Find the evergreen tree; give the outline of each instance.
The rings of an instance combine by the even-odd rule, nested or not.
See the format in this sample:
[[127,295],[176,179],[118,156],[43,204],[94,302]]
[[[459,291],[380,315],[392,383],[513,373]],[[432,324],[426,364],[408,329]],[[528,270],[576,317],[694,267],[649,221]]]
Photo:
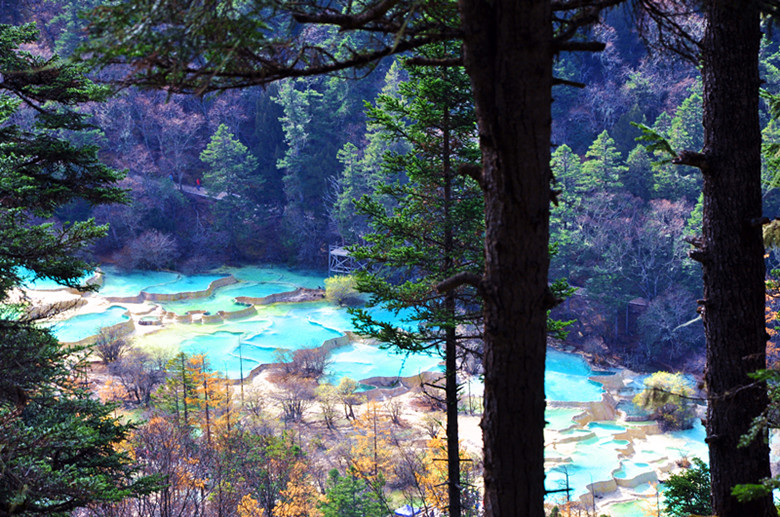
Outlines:
[[155,407],[167,413],[175,416],[177,424],[186,427],[194,425],[195,421],[193,399],[197,386],[191,371],[188,367],[190,357],[182,352],[170,360],[166,369],[167,379],[158,389],[154,395]]
[[207,146],[200,154],[200,160],[208,166],[204,174],[204,184],[212,196],[218,196],[214,211],[216,229],[227,236],[231,254],[235,256],[254,257],[261,253],[265,242],[263,227],[266,211],[262,209],[264,179],[257,173],[258,161],[252,154],[229,130],[224,124],[220,124]]
[[255,132],[255,139],[258,143],[253,149],[253,154],[258,158],[258,167],[264,184],[263,195],[263,201],[276,207],[284,207],[284,197],[281,172],[277,167],[278,162],[283,156],[285,147],[284,136],[280,120],[284,113],[282,108],[274,99],[278,94],[278,84],[272,84],[261,93],[256,103]]
[[629,152],[626,162],[627,170],[623,182],[626,189],[633,195],[641,198],[646,201],[650,198],[653,188],[653,166],[651,157],[643,145],[638,145]]
[[765,316],[766,276],[761,226],[755,222],[762,219],[759,96],[761,81],[759,69],[762,8],[772,12],[775,5],[754,1],[727,2],[713,0],[703,3],[705,30],[697,48],[702,71],[704,148],[681,150],[674,163],[696,167],[702,172],[702,234],[689,256],[701,263],[704,289],[700,304],[707,345],[707,364],[705,375],[709,402],[706,421],[713,513],[723,517],[750,515],[778,515],[770,492],[746,502],[738,500],[733,493],[735,485],[753,483],[770,476],[769,448],[766,440],[757,440],[737,450],[737,445],[753,419],[761,414],[768,401],[766,387],[750,378],[750,373],[765,367],[767,338]]
[[[133,63],[127,81],[181,92],[203,92],[268,83],[286,77],[297,77],[349,70],[355,73],[388,55],[417,51],[439,41],[459,46],[457,57],[445,60],[442,65],[464,64],[471,83],[482,154],[482,167],[467,170],[483,190],[485,211],[485,267],[482,275],[463,275],[450,279],[441,289],[454,289],[462,285],[479,286],[484,294],[485,408],[482,425],[485,443],[485,515],[543,516],[544,478],[544,372],[548,310],[558,302],[549,287],[550,118],[553,78],[552,57],[563,51],[601,49],[601,45],[571,40],[597,19],[596,14],[610,3],[551,2],[535,0],[521,4],[513,0],[441,2],[374,1],[323,6],[315,2],[285,4],[281,10],[269,10],[260,2],[191,6],[186,11],[175,1],[146,1],[104,6],[92,15],[90,53],[104,63]],[[361,35],[365,37],[338,55],[331,46],[308,37],[322,25],[336,26],[342,36]],[[421,55],[423,65],[431,62]]]
[[236,208],[240,205],[250,208],[258,197],[258,192],[262,186],[262,179],[256,174],[257,160],[240,141],[235,138],[226,125],[220,124],[211,139],[205,150],[200,154],[200,158],[208,167],[204,175],[204,180],[214,195],[224,192],[226,200]]
[[551,165],[556,187],[560,189],[564,195],[571,203],[576,197],[576,186],[582,173],[581,166],[581,159],[572,150],[568,145],[562,144],[556,148],[551,157]]
[[681,473],[671,475],[665,483],[664,496],[664,510],[670,517],[686,517],[692,515],[712,515],[712,506],[710,498],[710,469],[700,458],[692,458],[693,465]]
[[387,513],[387,508],[376,496],[376,488],[369,487],[366,480],[360,477],[354,469],[349,469],[345,476],[339,474],[338,470],[334,469],[329,472],[328,481],[324,501],[320,503],[319,507],[323,517],[384,517]]
[[334,175],[339,168],[336,158],[338,146],[327,137],[333,135],[332,124],[337,122],[333,113],[338,109],[311,82],[302,79],[285,81],[281,84],[275,101],[283,107],[284,116],[280,118],[287,148],[284,155],[277,163],[277,167],[283,171],[282,182],[285,195],[284,218],[285,243],[290,254],[302,262],[312,262],[318,259],[325,244],[326,200],[328,188],[328,177]]
[[[359,238],[370,232],[365,215],[357,213],[354,206],[354,200],[359,199],[364,195],[374,193],[377,183],[381,181],[392,182],[391,178],[383,176],[382,163],[385,153],[390,152],[403,153],[408,151],[408,143],[393,138],[392,134],[384,129],[381,123],[377,124],[369,120],[364,138],[368,143],[361,149],[349,141],[338,153],[338,159],[343,165],[343,171],[336,183],[336,197],[331,214],[336,230],[343,240],[350,244],[358,242]],[[394,61],[385,77],[385,83],[381,92],[384,95],[397,98],[399,86],[406,73],[398,61]],[[384,199],[383,204],[392,203],[391,199]]]
[[[690,90],[690,94],[675,111],[674,117],[665,120],[661,125],[668,126],[660,133],[668,138],[669,142],[674,149],[700,149],[703,145],[703,130],[701,122],[702,114],[702,100],[701,83],[696,83]],[[696,198],[701,190],[701,177],[692,167],[686,167],[674,166],[666,160],[654,165],[653,186],[654,197],[675,200],[685,197],[689,202]],[[660,125],[657,121],[656,126]]]
[[576,188],[581,176],[581,160],[571,149],[568,145],[564,144],[557,147],[551,157],[551,170],[554,178],[555,202],[550,211],[550,240],[555,243],[556,254],[552,260],[551,266],[554,272],[562,274],[567,277],[571,277],[572,266],[578,262],[571,259],[578,256],[583,246],[581,239],[577,234],[575,224],[577,211],[582,203],[582,196]]
[[600,190],[610,190],[622,187],[622,175],[627,171],[627,167],[623,165],[621,156],[608,132],[604,130],[594,141],[586,153],[587,160],[582,164],[582,174],[577,186],[577,191],[585,193]]
[[[58,207],[78,198],[93,204],[120,202],[125,196],[115,185],[121,175],[98,161],[96,147],[71,143],[68,136],[91,128],[87,118],[75,109],[81,103],[104,100],[108,92],[86,79],[82,68],[20,50],[22,45],[35,43],[38,32],[32,24],[19,27],[0,25],[0,212],[0,356],[0,504],[0,515],[69,515],[72,510],[94,502],[114,501],[153,489],[155,478],[137,477],[129,456],[116,449],[134,427],[111,416],[113,408],[95,400],[81,382],[86,367],[83,349],[64,350],[46,327],[36,323],[24,304],[11,306],[14,288],[22,285],[22,268],[74,288],[90,265],[76,255],[106,231],[89,220],[56,225],[46,221]],[[34,116],[34,123],[23,125],[21,113]]]
[[[366,311],[355,310],[359,330],[406,351],[435,350],[445,358],[445,396],[447,407],[447,433],[453,455],[448,456],[450,515],[460,516],[460,499],[457,418],[457,370],[458,348],[464,332],[458,325],[474,325],[478,319],[479,305],[472,290],[464,289],[441,294],[435,288],[440,282],[458,273],[479,271],[482,263],[481,237],[484,226],[482,218],[482,199],[477,185],[471,179],[456,173],[457,165],[473,165],[479,153],[474,146],[474,122],[467,77],[459,68],[428,69],[410,69],[410,80],[399,86],[400,98],[385,94],[378,97],[377,107],[368,111],[371,123],[383,128],[395,140],[408,142],[412,149],[406,153],[386,153],[384,169],[392,180],[403,174],[406,180],[379,184],[376,189],[377,197],[366,196],[357,202],[357,209],[368,216],[374,232],[366,236],[367,245],[352,247],[354,258],[384,265],[382,271],[358,274],[358,289],[371,294],[371,304],[380,304],[397,312],[402,309],[409,311],[408,323],[403,330],[390,323],[373,320]],[[394,199],[395,205],[389,209],[382,201],[385,197]]]

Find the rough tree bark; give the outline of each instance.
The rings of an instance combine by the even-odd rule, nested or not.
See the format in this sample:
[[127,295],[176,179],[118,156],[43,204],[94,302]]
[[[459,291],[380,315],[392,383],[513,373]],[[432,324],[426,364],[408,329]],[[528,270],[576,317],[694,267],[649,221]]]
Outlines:
[[473,87],[482,155],[486,227],[486,264],[482,285],[485,309],[485,408],[482,422],[485,459],[485,516],[544,517],[544,369],[546,349],[546,311],[551,301],[547,283],[549,262],[550,122],[553,40],[550,2],[545,0],[459,0],[464,38],[464,62]]
[[756,222],[761,218],[760,153],[761,138],[758,114],[758,94],[759,84],[758,57],[760,37],[759,12],[754,0],[711,0],[706,6],[708,23],[703,44],[704,123],[705,141],[703,156],[703,248],[692,253],[703,265],[704,300],[701,307],[707,343],[707,367],[705,376],[709,397],[706,427],[712,477],[713,512],[720,517],[734,517],[776,515],[771,496],[741,504],[730,493],[737,483],[754,483],[770,475],[768,447],[758,439],[747,448],[737,449],[738,439],[767,404],[766,390],[760,386],[747,387],[752,382],[747,374],[765,367],[766,332],[764,319],[765,273],[761,228]]

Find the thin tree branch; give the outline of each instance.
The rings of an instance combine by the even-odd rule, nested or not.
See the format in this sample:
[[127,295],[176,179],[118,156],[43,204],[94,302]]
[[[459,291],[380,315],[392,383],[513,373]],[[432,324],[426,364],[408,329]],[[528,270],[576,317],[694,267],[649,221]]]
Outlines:
[[484,190],[484,182],[483,171],[481,167],[477,165],[471,164],[461,164],[458,169],[458,173],[461,175],[467,176],[471,178],[476,181],[479,186]]
[[447,67],[454,67],[463,66],[463,57],[443,58],[428,58],[420,56],[416,56],[406,60],[406,64],[413,66],[424,66]]
[[561,41],[555,43],[554,46],[555,50],[559,52],[564,51],[574,51],[597,52],[603,51],[606,47],[606,43],[591,41],[592,42],[570,41]]
[[572,81],[564,79],[554,77],[552,81],[553,86],[558,85],[570,86],[577,88],[585,88],[587,84],[580,82]]

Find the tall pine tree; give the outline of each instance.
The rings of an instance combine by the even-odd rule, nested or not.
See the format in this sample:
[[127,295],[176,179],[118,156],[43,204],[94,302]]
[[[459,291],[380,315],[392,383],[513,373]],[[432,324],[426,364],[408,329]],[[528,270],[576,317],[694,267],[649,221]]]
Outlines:
[[[106,231],[90,220],[56,225],[48,221],[56,209],[78,198],[96,204],[122,201],[123,193],[114,185],[121,175],[97,161],[97,148],[70,143],[68,136],[91,128],[87,118],[76,110],[78,104],[105,99],[108,91],[86,80],[83,69],[19,49],[36,41],[37,31],[32,24],[19,27],[0,25],[0,236],[0,388],[0,515],[69,515],[72,510],[94,502],[113,501],[152,489],[155,479],[135,476],[135,469],[128,455],[117,451],[116,446],[126,439],[132,427],[111,416],[113,408],[96,401],[79,381],[85,367],[83,350],[63,349],[45,326],[35,323],[24,301],[9,309],[9,305],[17,296],[23,270],[31,270],[36,277],[49,278],[74,287],[90,265],[74,256]],[[34,122],[24,126],[22,113],[33,114]]]
[[474,334],[481,310],[473,289],[464,288],[441,294],[435,288],[440,282],[462,272],[476,273],[482,266],[483,207],[480,189],[473,180],[456,172],[459,166],[472,166],[478,160],[478,150],[474,144],[475,129],[468,79],[461,68],[410,69],[410,80],[399,85],[400,96],[381,95],[369,115],[372,123],[383,128],[393,140],[406,142],[412,149],[406,153],[387,152],[383,168],[393,182],[378,184],[374,196],[365,196],[357,202],[358,211],[367,215],[374,232],[364,237],[368,244],[352,248],[354,258],[382,265],[382,269],[358,275],[358,289],[371,294],[371,302],[398,311],[407,310],[409,324],[401,329],[390,323],[375,320],[365,311],[357,310],[359,330],[406,351],[433,350],[445,359],[445,399],[447,411],[449,516],[461,516],[461,499],[457,415],[458,403],[456,374],[458,370],[459,346],[466,333]]

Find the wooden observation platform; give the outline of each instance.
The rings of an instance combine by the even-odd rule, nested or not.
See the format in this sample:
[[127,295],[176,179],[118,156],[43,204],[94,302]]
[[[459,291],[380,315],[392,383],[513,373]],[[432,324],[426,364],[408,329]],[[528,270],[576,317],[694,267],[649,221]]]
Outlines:
[[350,274],[355,271],[362,269],[364,265],[352,257],[347,249],[343,247],[335,245],[329,245],[329,274]]

